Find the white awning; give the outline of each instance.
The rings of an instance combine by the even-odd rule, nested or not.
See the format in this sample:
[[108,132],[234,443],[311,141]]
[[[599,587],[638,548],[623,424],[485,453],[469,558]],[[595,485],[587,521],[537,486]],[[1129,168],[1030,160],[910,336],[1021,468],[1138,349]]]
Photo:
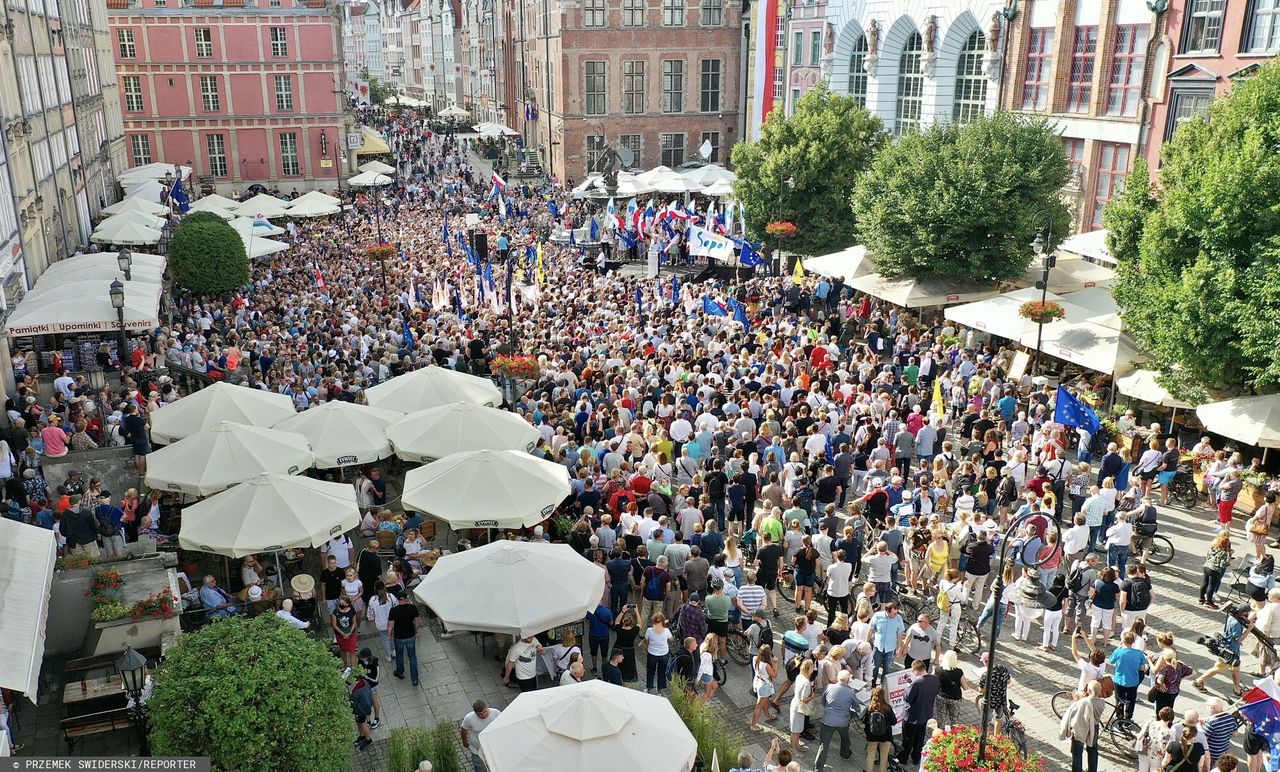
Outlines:
[[1112,265],[1116,264],[1116,260],[1109,251],[1106,244],[1107,229],[1100,229],[1074,235],[1064,240],[1058,246],[1058,252],[1068,252]]
[[978,301],[1000,295],[994,285],[959,279],[889,279],[873,272],[852,278],[846,283],[856,289],[901,307],[915,308]]
[[[1102,287],[1109,287],[1116,278],[1115,271],[1107,267],[1086,260],[1076,255],[1064,255],[1060,254],[1053,269],[1049,273],[1048,288],[1050,292],[1062,294]],[[1022,287],[1033,287],[1041,279],[1042,273],[1037,261],[1033,261],[1021,277],[1014,282]]]
[[[116,310],[111,305],[109,292],[111,282],[122,275],[111,270],[115,263],[115,253],[100,253],[73,257],[57,262],[38,279],[36,285],[20,302],[6,322],[5,331],[10,336],[118,331],[120,327]],[[124,326],[125,330],[147,330],[159,326],[159,308],[162,291],[160,275],[163,271],[163,257],[137,254],[133,256],[136,265],[131,269],[133,280],[123,282],[125,295]],[[157,272],[156,260],[161,261]]]
[[[1044,353],[1094,371],[1115,376],[1123,375],[1133,371],[1146,358],[1139,353],[1132,338],[1127,332],[1092,321],[1073,322],[1062,320],[1044,325],[1040,350]],[[1031,349],[1036,347],[1037,332],[1033,330],[1022,335],[1019,342]],[[1070,295],[1065,300],[1070,301]]]
[[[1020,314],[1021,305],[1030,301],[1041,301],[1042,292],[1034,288],[1025,288],[984,300],[949,307],[944,310],[944,318],[967,327],[1013,340],[1017,340],[1024,334],[1035,331],[1038,325]],[[1056,302],[1065,305],[1062,297],[1050,292],[1045,299],[1051,302]]]
[[865,246],[856,245],[837,252],[804,259],[803,264],[804,270],[830,278],[836,278],[846,281],[874,270],[874,264],[867,258]]
[[[116,279],[125,281],[123,272],[119,270],[116,252],[100,252],[72,257],[54,262],[42,273],[38,282],[44,282],[41,286],[51,285],[58,281],[67,282],[104,279],[109,282]],[[133,280],[152,284],[161,283],[167,260],[162,256],[132,252],[130,274]]]
[[53,531],[0,517],[0,606],[5,610],[0,616],[0,686],[23,692],[33,703],[37,703],[37,688],[44,655],[46,623],[56,554],[56,546]]
[[165,163],[157,162],[127,169],[119,174],[117,178],[123,187],[145,180],[162,180],[167,175],[180,174],[185,181],[192,173],[192,167]]

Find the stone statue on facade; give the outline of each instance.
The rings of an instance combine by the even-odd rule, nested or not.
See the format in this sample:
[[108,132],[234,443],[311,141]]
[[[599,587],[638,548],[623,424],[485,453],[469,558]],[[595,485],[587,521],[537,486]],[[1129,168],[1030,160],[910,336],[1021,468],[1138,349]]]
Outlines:
[[927,18],[923,34],[923,41],[924,52],[922,58],[922,68],[926,76],[932,76],[933,68],[936,61],[936,51],[937,19],[936,15],[931,15]]
[[870,75],[874,75],[878,59],[880,44],[880,28],[878,22],[873,18],[869,23],[866,34],[868,43],[868,53],[864,61],[864,69]]
[[987,50],[985,54],[983,66],[985,75],[992,81],[999,81],[1001,77],[1000,39],[1002,34],[1002,17],[1000,11],[995,11],[992,15],[987,35]]
[[835,33],[834,26],[831,22],[826,22],[823,41],[823,53],[821,61],[821,77],[823,82],[829,82],[834,56]]

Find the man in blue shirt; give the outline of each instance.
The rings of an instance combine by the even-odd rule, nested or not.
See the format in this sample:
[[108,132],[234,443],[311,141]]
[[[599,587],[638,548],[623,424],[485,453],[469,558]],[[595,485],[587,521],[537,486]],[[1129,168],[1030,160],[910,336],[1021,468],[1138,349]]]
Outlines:
[[890,602],[872,616],[870,623],[873,635],[873,656],[874,660],[872,682],[883,684],[889,669],[893,666],[894,658],[900,649],[905,628],[896,603]]
[[849,728],[855,706],[855,693],[849,684],[851,675],[848,670],[841,670],[837,677],[837,682],[829,685],[824,689],[823,698],[824,709],[821,719],[819,736],[820,740],[814,769],[824,771],[826,759],[830,750],[833,735],[839,734],[841,747],[840,752],[841,759],[849,759],[852,754],[849,732]]
[[1006,390],[1003,397],[998,400],[997,405],[1002,418],[1007,424],[1012,424],[1015,417],[1017,405],[1017,401],[1010,391]]
[[584,616],[588,625],[588,637],[592,664],[591,671],[594,676],[598,671],[600,658],[606,655],[609,649],[611,626],[614,619],[614,615],[609,608],[601,604]]
[[1143,670],[1147,663],[1146,658],[1142,651],[1133,648],[1136,638],[1132,631],[1126,631],[1122,638],[1122,646],[1113,650],[1107,661],[1113,665],[1113,679],[1116,693],[1117,713],[1124,717],[1132,719],[1137,697],[1138,688],[1144,676]]

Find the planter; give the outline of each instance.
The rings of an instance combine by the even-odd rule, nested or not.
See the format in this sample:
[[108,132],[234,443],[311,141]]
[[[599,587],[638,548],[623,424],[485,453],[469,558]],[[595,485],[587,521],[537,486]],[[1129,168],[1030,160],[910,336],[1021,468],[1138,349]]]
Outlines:
[[1234,510],[1242,514],[1246,519],[1251,516],[1261,505],[1265,503],[1265,493],[1255,485],[1245,482],[1235,503]]
[[1137,438],[1129,435],[1121,434],[1116,437],[1120,450],[1122,456],[1126,461],[1131,463],[1135,462],[1140,455],[1141,444]]
[[1207,493],[1207,487],[1205,483],[1205,475],[1203,471],[1199,470],[1195,470],[1193,473],[1193,479],[1196,489],[1202,493]]

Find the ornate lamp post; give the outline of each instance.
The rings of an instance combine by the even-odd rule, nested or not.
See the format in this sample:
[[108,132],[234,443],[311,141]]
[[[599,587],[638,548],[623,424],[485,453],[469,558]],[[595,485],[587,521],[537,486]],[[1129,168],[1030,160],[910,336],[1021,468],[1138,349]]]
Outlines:
[[124,284],[116,278],[109,287],[109,294],[112,307],[116,310],[118,323],[118,359],[119,359],[122,371],[129,360],[129,355],[125,330],[124,311],[125,299]]
[[123,688],[129,698],[130,716],[139,732],[140,744],[140,755],[149,756],[151,751],[149,745],[146,709],[142,702],[142,697],[146,682],[147,658],[129,646],[116,664],[116,669],[121,679]]

